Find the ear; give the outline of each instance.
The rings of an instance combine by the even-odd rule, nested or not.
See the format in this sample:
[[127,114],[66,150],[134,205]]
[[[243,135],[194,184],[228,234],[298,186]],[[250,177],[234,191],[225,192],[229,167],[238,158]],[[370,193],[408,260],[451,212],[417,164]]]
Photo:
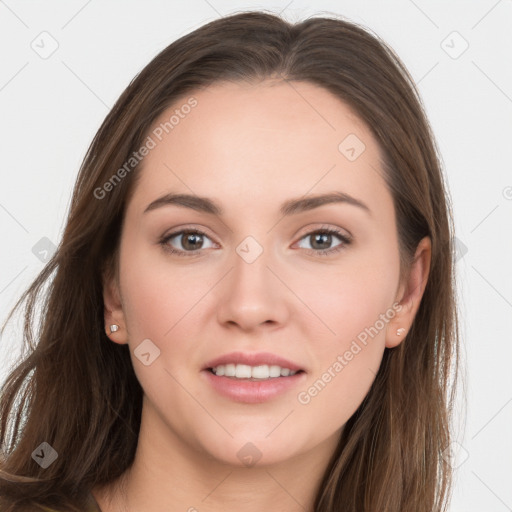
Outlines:
[[388,324],[385,346],[388,348],[393,348],[399,345],[405,338],[411,327],[416,314],[419,308],[427,282],[430,269],[431,257],[431,242],[430,237],[426,236],[418,244],[414,258],[407,281],[401,286],[396,298],[401,307],[400,309]]
[[[126,325],[124,314],[122,307],[118,281],[113,272],[109,270],[103,272],[103,290],[104,312],[105,331],[110,340],[119,344],[128,344],[128,339]],[[114,325],[119,326],[116,331],[112,332],[110,327]]]

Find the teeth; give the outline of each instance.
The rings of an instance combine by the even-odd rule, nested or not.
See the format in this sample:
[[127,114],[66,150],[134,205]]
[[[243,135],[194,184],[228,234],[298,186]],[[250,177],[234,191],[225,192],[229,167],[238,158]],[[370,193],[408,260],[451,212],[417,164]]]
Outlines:
[[224,365],[220,365],[212,369],[217,376],[222,376],[233,377],[243,379],[264,379],[291,376],[297,373],[296,371],[291,371],[290,369],[281,367],[276,365],[268,365],[252,366],[241,364],[228,364]]

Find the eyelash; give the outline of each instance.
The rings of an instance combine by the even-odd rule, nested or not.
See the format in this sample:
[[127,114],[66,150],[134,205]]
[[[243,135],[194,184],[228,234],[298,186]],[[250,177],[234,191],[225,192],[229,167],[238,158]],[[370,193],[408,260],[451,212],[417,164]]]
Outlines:
[[[300,240],[316,234],[323,234],[334,235],[344,242],[333,248],[319,250],[311,249],[306,249],[310,255],[311,254],[323,256],[327,256],[335,254],[342,250],[352,242],[351,238],[340,231],[332,228],[320,228],[320,229],[312,231],[302,236]],[[183,229],[162,237],[159,243],[165,251],[178,256],[192,257],[197,256],[202,249],[198,249],[194,251],[185,251],[174,249],[168,244],[169,240],[177,236],[185,233],[201,235],[209,238],[207,234],[195,228],[188,229]]]

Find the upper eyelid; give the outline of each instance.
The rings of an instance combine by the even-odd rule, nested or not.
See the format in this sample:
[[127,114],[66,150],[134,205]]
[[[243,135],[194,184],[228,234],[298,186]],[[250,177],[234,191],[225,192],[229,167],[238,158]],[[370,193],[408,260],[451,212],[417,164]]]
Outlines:
[[300,235],[300,238],[320,231],[321,232],[325,230],[337,231],[341,232],[339,234],[347,237],[348,238],[352,239],[352,235],[347,229],[338,226],[330,225],[324,223],[317,227],[310,227],[304,228],[304,232],[301,231],[302,235]]
[[171,238],[184,233],[185,232],[199,232],[199,234],[207,236],[214,241],[214,237],[209,234],[207,229],[202,227],[190,226],[184,226],[186,227],[181,227],[174,230],[170,230],[169,233],[164,234],[161,238],[166,239]]

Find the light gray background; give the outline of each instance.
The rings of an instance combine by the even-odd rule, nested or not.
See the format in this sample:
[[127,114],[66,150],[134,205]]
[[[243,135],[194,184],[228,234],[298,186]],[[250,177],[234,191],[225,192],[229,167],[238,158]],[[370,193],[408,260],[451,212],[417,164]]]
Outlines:
[[[451,512],[512,511],[512,356],[512,274],[510,270],[512,249],[512,0],[467,2],[461,1],[317,1],[313,8],[303,1],[229,2],[223,0],[155,1],[47,1],[43,3],[9,0],[0,2],[0,46],[2,53],[0,72],[0,139],[2,144],[0,171],[0,322],[4,320],[14,301],[43,267],[47,242],[59,244],[74,180],[91,139],[114,102],[135,75],[165,46],[206,22],[237,11],[262,8],[282,13],[291,22],[316,14],[339,13],[374,30],[397,51],[418,84],[441,151],[453,202],[460,253],[457,266],[462,324],[463,362],[466,377],[467,415],[461,395],[455,433],[458,444],[453,445],[457,472]],[[5,333],[0,343],[0,378],[2,382],[21,342],[15,336],[19,323]],[[48,57],[53,45],[59,47]]]

